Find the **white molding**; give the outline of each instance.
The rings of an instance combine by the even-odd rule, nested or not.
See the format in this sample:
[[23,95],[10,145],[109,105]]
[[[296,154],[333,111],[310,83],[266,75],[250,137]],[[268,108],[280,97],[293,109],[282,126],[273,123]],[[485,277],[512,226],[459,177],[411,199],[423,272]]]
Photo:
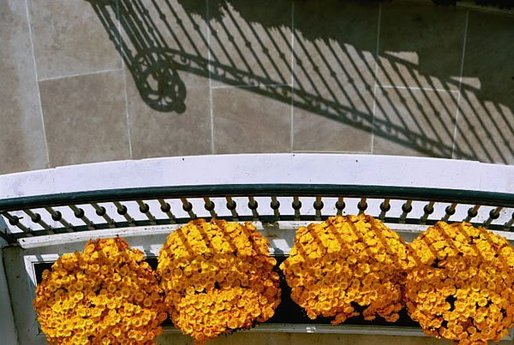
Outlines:
[[31,255],[27,255],[23,256],[25,270],[33,286],[37,286],[37,280],[35,270],[35,264],[40,263],[52,263],[56,261],[63,253],[58,254],[51,254]]
[[[163,225],[119,228],[113,229],[85,231],[62,234],[47,235],[22,238],[18,241],[22,249],[33,249],[56,246],[63,250],[74,251],[77,246],[83,246],[89,239],[110,238],[119,236],[124,238],[135,248],[145,251],[146,254],[157,255],[168,234],[183,226],[183,224],[174,224],[170,225]],[[294,241],[295,231],[302,226],[306,226],[311,223],[318,223],[314,221],[281,221],[271,224],[256,222],[251,222],[270,242],[270,250],[271,254],[288,254]],[[398,233],[406,242],[410,242],[428,227],[427,225],[384,223],[389,227]],[[492,232],[504,237],[514,246],[514,232],[493,231]],[[150,246],[141,246],[142,242],[152,243]],[[152,235],[152,240],[147,238]]]
[[[341,325],[311,324],[289,324],[277,323],[275,324],[261,324],[249,330],[243,330],[240,332],[257,333],[297,333],[320,334],[352,334],[375,335],[405,336],[427,337],[420,328],[410,327],[388,326],[374,326],[339,324]],[[171,326],[165,326],[163,329],[163,333],[180,333],[180,330]]]
[[199,185],[224,184],[260,184],[283,183],[312,184],[346,184],[400,186],[476,190],[498,192],[514,192],[514,166],[509,166],[468,161],[431,158],[348,154],[241,154],[176,157],[106,162],[77,165],[5,175],[0,176],[0,199],[28,196],[98,190],[145,187]]
[[[355,325],[343,324],[337,325],[315,324],[261,324],[251,329],[240,331],[251,333],[295,333],[318,334],[352,334],[373,335],[396,336],[429,337],[423,333],[422,328],[395,326],[377,326]],[[514,339],[514,330],[511,330],[507,336],[500,341],[502,342],[509,342]],[[163,333],[179,333],[180,331],[173,327],[165,327],[163,329]]]

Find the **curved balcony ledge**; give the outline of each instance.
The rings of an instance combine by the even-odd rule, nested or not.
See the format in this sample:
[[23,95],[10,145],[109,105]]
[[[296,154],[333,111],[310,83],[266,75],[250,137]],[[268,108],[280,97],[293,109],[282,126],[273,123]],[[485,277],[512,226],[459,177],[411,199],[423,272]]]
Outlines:
[[433,158],[368,155],[338,154],[241,154],[239,155],[211,155],[147,159],[86,164],[12,174],[0,176],[0,199],[64,193],[132,188],[235,184],[239,185],[256,184],[321,184],[364,185],[439,188],[510,193],[514,192],[514,167],[509,166],[468,161]]
[[18,243],[25,247],[65,243],[91,234],[82,231],[105,230],[94,235],[136,234],[153,226],[153,233],[168,232],[170,224],[181,224],[195,218],[223,218],[242,221],[254,221],[266,224],[292,222],[319,220],[335,214],[352,214],[366,212],[395,225],[396,229],[405,231],[407,225],[416,225],[417,230],[440,219],[451,221],[470,221],[497,230],[512,230],[512,208],[514,204],[514,167],[475,162],[424,158],[358,155],[316,154],[251,154],[165,158],[88,164],[0,176],[0,212],[4,219],[4,225],[0,235],[10,244]]
[[[167,234],[191,219],[216,217],[237,221],[252,221],[270,239],[272,252],[277,255],[287,254],[292,245],[296,227],[337,214],[354,214],[365,212],[383,220],[408,241],[438,220],[471,222],[498,231],[510,240],[514,240],[514,167],[475,162],[425,158],[357,155],[318,154],[251,154],[166,158],[89,164],[0,176],[0,234],[4,241],[3,255],[6,281],[2,279],[4,272],[0,272],[0,302],[14,310],[14,317],[4,315],[7,321],[0,323],[2,334],[13,334],[13,328],[18,330],[18,344],[44,344],[31,303],[36,281],[35,264],[54,261],[60,254],[81,249],[89,238],[124,236],[132,246],[143,250],[149,258],[157,255]],[[341,326],[264,324],[254,331],[261,332],[349,333],[393,335],[422,335],[421,329],[413,328],[346,325]]]

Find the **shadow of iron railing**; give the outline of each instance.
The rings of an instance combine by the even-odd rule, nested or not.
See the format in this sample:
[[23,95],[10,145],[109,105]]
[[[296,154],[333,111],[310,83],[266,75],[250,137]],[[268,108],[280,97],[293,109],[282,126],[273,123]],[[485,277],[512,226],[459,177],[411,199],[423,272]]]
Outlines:
[[[355,38],[328,31],[318,30],[296,23],[293,30],[292,13],[286,13],[280,8],[269,11],[270,6],[279,6],[277,2],[269,0],[258,4],[218,0],[203,1],[141,0],[87,0],[92,6],[126,64],[145,103],[157,111],[182,113],[186,111],[187,86],[181,78],[181,73],[190,73],[209,78],[214,82],[240,87],[249,86],[248,90],[285,103],[294,103],[294,107],[370,133],[420,153],[437,157],[453,157],[511,163],[514,156],[514,149],[509,137],[514,136],[514,130],[508,113],[500,112],[503,116],[493,122],[484,118],[493,118],[486,103],[492,101],[480,99],[478,89],[446,76],[422,73],[417,65],[387,53],[378,54],[373,47]],[[457,114],[465,114],[459,117],[470,129],[470,135],[461,136],[461,144],[455,144]],[[379,7],[376,1],[358,5],[371,14]],[[406,78],[416,83],[415,87],[397,88],[397,84],[407,84]],[[376,29],[367,38],[376,41]],[[481,128],[474,128],[472,123],[479,123]],[[380,73],[382,81],[376,82]],[[290,69],[294,60],[295,70]],[[387,63],[394,68],[386,68]],[[291,43],[294,38],[294,50]]]

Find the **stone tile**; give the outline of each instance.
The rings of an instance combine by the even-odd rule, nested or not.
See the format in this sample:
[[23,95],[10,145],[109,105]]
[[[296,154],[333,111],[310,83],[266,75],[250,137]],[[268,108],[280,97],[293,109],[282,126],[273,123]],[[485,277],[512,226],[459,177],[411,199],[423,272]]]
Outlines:
[[347,94],[351,95],[352,103],[344,105],[344,101],[334,102],[336,105],[332,107],[307,106],[296,103],[297,95],[295,95],[293,125],[293,150],[302,151],[333,151],[356,152],[371,152],[372,124],[372,110],[373,94],[367,89],[355,90],[348,90]]
[[469,19],[468,32],[463,76],[462,95],[459,105],[460,110],[454,157],[459,158],[472,159],[481,161],[508,164],[514,164],[514,63],[514,48],[511,41],[514,36],[514,17],[471,11]]
[[127,128],[126,109],[123,75],[121,71],[44,81],[39,83],[51,166],[57,166],[81,163],[129,159],[129,141]]
[[226,88],[212,89],[212,100],[214,120],[214,135],[215,153],[257,153],[280,152],[290,152],[291,148],[290,128],[291,112],[291,100],[289,95],[279,99],[274,94],[280,93],[281,89],[276,87],[254,88],[249,87],[240,89],[234,88]]
[[459,104],[459,113],[455,147],[454,158],[477,160],[484,162],[508,164],[514,164],[514,107],[487,99],[480,98],[481,95],[470,91],[464,91]]
[[460,73],[465,26],[466,14],[465,9],[451,8],[425,3],[416,4],[412,3],[393,2],[382,5],[378,76],[379,82],[383,85],[405,86],[457,90]]
[[145,78],[146,73],[154,73],[163,67],[168,67],[172,65],[176,68],[189,71],[207,78],[209,74],[208,57],[206,11],[207,7],[205,0],[180,1],[176,0],[141,0],[136,3],[128,0],[121,0],[119,11],[121,27],[120,33],[123,44],[120,50],[125,59],[125,63],[130,71],[140,77]]
[[320,2],[295,2],[294,89],[294,150],[323,151],[343,151],[370,152],[371,143],[374,74],[375,64],[374,53],[376,49],[378,17],[378,3],[357,3],[332,0]]
[[177,106],[173,111],[159,111],[151,108],[142,98],[130,73],[126,72],[129,120],[133,158],[145,158],[150,157],[207,154],[211,153],[211,127],[209,93],[209,80],[195,74],[179,71],[178,76],[184,83],[186,90],[185,99],[174,99],[175,102],[182,103],[185,107]]
[[[32,31],[39,78],[43,79],[76,74],[83,74],[103,70],[116,69],[121,67],[121,59],[109,37],[108,33],[102,24],[92,5],[96,1],[74,0],[29,0]],[[111,26],[117,26],[115,16],[116,10],[116,1],[109,1],[105,7],[98,5],[105,12],[112,22]]]
[[339,93],[344,87],[356,84],[373,85],[374,81],[374,57],[376,49],[378,18],[378,5],[374,3],[343,2],[336,0],[330,0],[321,2],[295,2],[295,19],[294,73],[295,87],[311,91],[317,89],[324,90],[328,88],[327,94]]
[[124,57],[125,64],[130,73],[126,73],[129,118],[132,152],[133,158],[203,154],[211,153],[211,126],[209,102],[209,74],[206,13],[207,5],[205,0],[184,1],[174,0],[142,0],[137,2],[122,0],[119,8],[123,47],[120,51]]
[[44,132],[32,52],[25,2],[17,0],[0,1],[0,40],[1,44],[0,55],[0,158],[0,174],[36,169],[46,168],[48,163],[45,145]]
[[451,158],[457,108],[458,94],[454,92],[382,88],[377,91],[376,112],[374,122],[374,142],[373,153],[378,154],[443,157]]
[[234,1],[223,0],[219,1],[209,1],[209,19],[212,67],[211,75],[214,81],[213,86],[227,84],[240,86],[271,85],[282,85],[291,83],[292,10],[292,0],[286,0],[282,1],[268,0],[261,1],[245,0]]

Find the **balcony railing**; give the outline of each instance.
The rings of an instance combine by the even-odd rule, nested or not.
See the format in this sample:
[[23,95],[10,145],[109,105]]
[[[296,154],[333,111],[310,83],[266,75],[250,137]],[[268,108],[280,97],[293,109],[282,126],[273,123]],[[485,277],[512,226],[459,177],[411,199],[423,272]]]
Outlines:
[[[342,156],[316,155],[272,155],[267,157],[252,155],[248,156],[220,156],[216,159],[206,157],[203,168],[201,157],[189,158],[199,170],[194,173],[206,175],[199,184],[185,183],[192,172],[178,167],[174,174],[185,177],[180,185],[141,186],[141,180],[131,188],[109,188],[105,182],[102,189],[96,188],[87,175],[75,181],[75,191],[64,191],[0,199],[0,214],[4,217],[6,225],[0,235],[8,244],[23,243],[38,236],[97,230],[169,224],[182,224],[197,218],[210,218],[267,223],[291,221],[319,221],[333,215],[367,213],[391,224],[430,225],[440,220],[470,222],[493,230],[514,231],[514,193],[486,190],[471,190],[448,185],[458,169],[474,169],[486,167],[490,169],[487,177],[493,181],[513,171],[507,167],[489,165],[466,162],[456,162],[441,160],[424,160],[425,169],[414,173],[426,175],[425,180],[431,181],[432,187],[401,185],[402,177],[406,183],[413,177],[396,172],[395,185],[385,185],[369,179],[358,181],[355,177],[367,174],[368,166],[359,171],[359,157],[367,165],[375,163],[375,178],[382,176],[384,180],[391,180],[391,176],[385,176],[397,163],[391,158],[380,158],[381,162],[371,157],[359,156],[351,166],[351,160],[335,163],[329,161]],[[151,160],[135,164],[127,162],[115,163],[116,173],[124,174],[119,178],[125,179],[140,173],[149,183],[153,181]],[[296,183],[287,183],[287,175],[293,173],[285,169],[274,176],[263,175],[263,171],[254,170],[263,159],[268,163],[284,165],[284,159],[295,163],[300,171],[295,172]],[[253,181],[236,180],[233,171],[226,176],[216,176],[208,171],[213,164],[240,169],[242,173],[254,175]],[[102,164],[94,167],[61,168],[68,171],[60,177],[72,181],[75,173],[96,169],[107,174],[112,167]],[[399,162],[408,161],[414,169],[419,159],[404,159]],[[309,165],[324,157],[327,161],[321,166]],[[313,176],[326,169],[322,179],[315,180]],[[345,183],[333,183],[343,180],[351,174],[355,175]],[[260,175],[264,178],[261,183],[255,183]],[[37,172],[32,175],[36,178],[45,172]],[[19,177],[27,178],[31,173]],[[80,188],[81,182],[87,188]],[[391,164],[388,169],[383,164]],[[225,183],[231,179],[235,183]],[[429,167],[431,161],[435,166]]]
[[0,200],[1,215],[7,219],[12,228],[0,234],[10,244],[30,237],[93,230],[169,224],[182,224],[196,218],[216,218],[237,221],[252,221],[266,223],[286,221],[320,221],[334,215],[368,213],[388,223],[422,225],[433,224],[439,220],[452,221],[466,221],[495,230],[514,231],[514,194],[450,189],[365,185],[304,184],[256,184],[246,185],[224,184],[220,185],[201,185],[157,187],[93,191],[44,195]]
[[[261,155],[228,155],[154,159],[91,164],[0,176],[0,244],[4,240],[3,255],[6,279],[11,289],[11,302],[20,343],[43,343],[31,303],[37,282],[35,268],[38,264],[52,262],[62,253],[81,249],[86,240],[96,237],[125,236],[132,246],[143,250],[148,257],[155,257],[169,232],[192,219],[211,218],[253,222],[270,240],[272,253],[276,255],[287,255],[293,243],[295,231],[299,226],[335,215],[367,213],[382,220],[409,242],[429,225],[441,220],[452,222],[467,221],[499,232],[510,240],[514,240],[514,167],[453,160],[355,155],[309,154],[267,154]],[[421,329],[412,327],[343,325],[281,324],[264,324],[256,331],[269,331],[422,335]]]

